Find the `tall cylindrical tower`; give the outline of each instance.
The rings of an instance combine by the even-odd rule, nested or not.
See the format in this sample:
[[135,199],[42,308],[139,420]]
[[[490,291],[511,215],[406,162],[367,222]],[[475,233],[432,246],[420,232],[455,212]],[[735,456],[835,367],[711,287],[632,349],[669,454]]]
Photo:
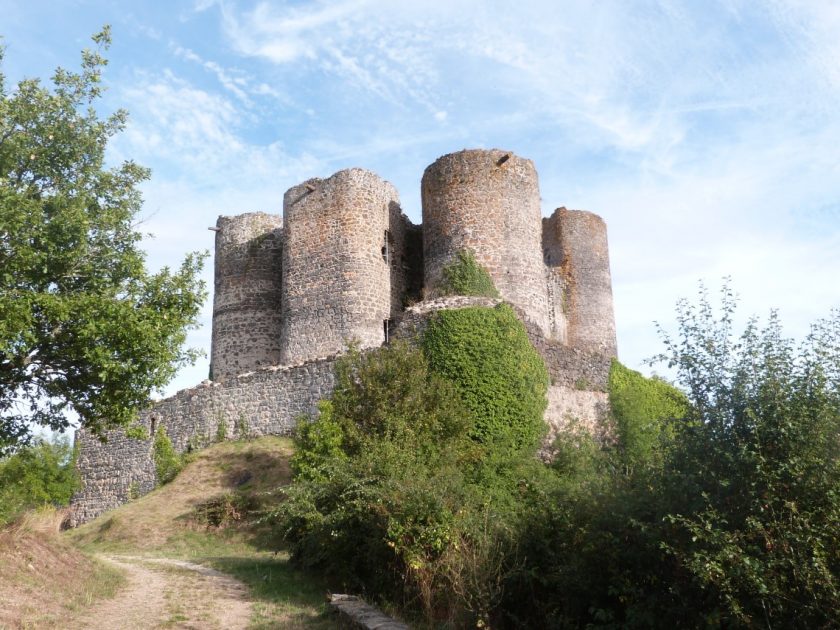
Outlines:
[[617,350],[615,324],[606,225],[601,217],[590,212],[558,208],[550,218],[544,219],[543,243],[546,263],[550,271],[564,278],[566,286],[562,296],[562,307],[567,323],[567,345],[615,357]]
[[339,352],[353,339],[363,347],[380,346],[386,338],[389,321],[401,304],[401,296],[406,287],[403,262],[405,234],[408,224],[400,210],[397,192],[393,186],[370,171],[355,168],[338,172],[326,180],[312,179],[288,190],[284,198],[285,247],[283,253],[283,281],[281,357],[284,364],[293,364]]
[[281,277],[282,251],[282,220],[280,216],[261,213],[250,213],[231,217],[219,217],[216,228],[213,320],[211,354],[211,380],[222,380],[263,366],[280,364]]
[[546,334],[550,334],[545,271],[541,249],[541,213],[537,173],[532,162],[502,150],[466,150],[441,157],[426,169],[422,181],[425,287],[433,295],[438,291],[444,266],[455,260],[459,251],[470,250],[478,261],[489,273],[502,297],[521,308]]

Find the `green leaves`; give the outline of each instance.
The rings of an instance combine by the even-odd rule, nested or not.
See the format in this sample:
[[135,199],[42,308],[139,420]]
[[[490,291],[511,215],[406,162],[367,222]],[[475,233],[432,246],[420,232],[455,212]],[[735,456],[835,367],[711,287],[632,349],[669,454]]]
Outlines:
[[153,275],[146,270],[144,253],[138,248],[142,235],[134,229],[143,203],[137,185],[149,178],[149,171],[129,161],[111,168],[104,163],[107,141],[125,127],[126,113],[120,110],[101,121],[93,105],[103,90],[101,72],[107,62],[100,53],[111,43],[108,26],[93,37],[101,50],[83,52],[81,73],[57,69],[50,90],[37,79],[24,79],[12,93],[0,95],[0,453],[28,440],[28,422],[64,430],[76,414],[81,424],[96,433],[129,422],[154,392],[171,379],[178,367],[195,359],[195,353],[182,349],[187,330],[194,325],[206,292],[199,276],[206,255],[189,255],[176,273],[165,269]]
[[444,295],[481,296],[499,298],[499,293],[487,271],[479,265],[474,256],[469,250],[458,251],[457,260],[442,269],[442,279],[436,293]]

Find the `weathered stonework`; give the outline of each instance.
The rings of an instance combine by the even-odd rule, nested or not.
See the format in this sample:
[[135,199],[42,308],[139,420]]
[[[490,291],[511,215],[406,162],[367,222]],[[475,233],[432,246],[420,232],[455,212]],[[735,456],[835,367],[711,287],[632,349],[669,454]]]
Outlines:
[[280,364],[281,282],[282,218],[260,212],[230,217],[219,217],[216,228],[213,320],[210,379],[221,380],[264,366]]
[[[335,357],[353,340],[362,348],[375,348],[392,338],[417,338],[438,310],[510,303],[527,328],[529,338],[546,363],[551,380],[545,418],[551,435],[571,423],[601,437],[607,437],[607,379],[616,344],[605,222],[592,213],[559,209],[549,218],[541,219],[537,175],[532,162],[501,150],[473,150],[444,156],[427,168],[422,181],[423,226],[413,226],[402,213],[395,187],[367,170],[349,168],[326,179],[311,179],[288,190],[284,198],[284,217],[259,213],[219,218],[217,226],[211,380],[159,402],[142,414],[139,423],[151,435],[162,425],[179,453],[209,443],[223,423],[226,436],[290,434],[300,414],[315,414],[317,402],[333,393]],[[75,526],[150,490],[156,485],[151,439],[135,439],[113,430],[104,444],[81,430],[77,435],[82,489],[73,499],[71,520]],[[442,268],[467,248],[489,272],[502,296],[498,299],[457,296],[437,297]]]
[[407,285],[405,268],[405,236],[409,223],[400,210],[398,194],[392,185],[371,172],[360,169],[347,169],[325,180],[313,179],[290,189],[284,199],[285,245],[283,255],[283,282],[281,363],[292,363],[329,353],[339,352],[353,339],[363,348],[379,346],[385,341],[385,323],[401,309]]
[[470,150],[443,156],[425,170],[421,185],[423,212],[425,280],[427,293],[434,297],[441,280],[443,268],[454,260],[460,250],[470,250],[492,278],[501,296],[522,309],[546,334],[550,334],[545,271],[541,249],[541,222],[540,199],[537,174],[532,162],[504,151]]
[[571,210],[561,207],[555,211],[551,217],[543,219],[543,252],[548,273],[554,283],[565,282],[565,290],[554,288],[555,293],[563,296],[562,312],[566,314],[566,334],[557,336],[564,338],[568,346],[615,356],[617,351],[606,226],[601,217],[590,212]]
[[[162,425],[177,452],[208,445],[215,439],[220,424],[224,424],[226,435],[232,438],[291,434],[299,415],[316,413],[316,403],[331,394],[334,386],[334,358],[330,357],[291,367],[269,367],[218,382],[206,381],[196,387],[184,390],[160,402],[141,414],[138,423],[150,437]],[[71,520],[73,525],[78,525],[155,488],[155,470],[152,458],[152,439],[133,439],[118,430],[109,432],[105,444],[83,431],[77,432],[76,438],[80,446],[78,464],[83,480],[83,489],[73,498]]]

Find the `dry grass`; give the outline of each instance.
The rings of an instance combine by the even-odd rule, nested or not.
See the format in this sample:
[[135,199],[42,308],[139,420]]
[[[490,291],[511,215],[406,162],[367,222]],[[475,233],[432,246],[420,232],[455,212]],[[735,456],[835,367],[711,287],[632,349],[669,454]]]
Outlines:
[[69,537],[78,545],[107,551],[154,552],[166,551],[172,555],[196,556],[207,552],[200,543],[206,528],[195,522],[195,512],[200,505],[236,490],[257,497],[263,493],[289,483],[291,475],[288,462],[293,446],[289,438],[265,437],[258,440],[246,442],[224,442],[199,452],[193,461],[170,483],[141,498],[99,518],[69,533]]
[[59,627],[61,619],[101,598],[113,596],[123,580],[119,572],[88,556],[68,544],[59,534],[59,528],[66,515],[63,510],[46,509],[27,513],[12,524],[0,530],[0,628]]

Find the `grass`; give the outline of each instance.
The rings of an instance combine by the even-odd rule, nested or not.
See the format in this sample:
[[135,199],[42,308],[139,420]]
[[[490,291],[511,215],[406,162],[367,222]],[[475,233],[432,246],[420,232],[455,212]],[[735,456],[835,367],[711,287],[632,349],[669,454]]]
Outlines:
[[[137,556],[184,559],[210,566],[239,580],[248,587],[253,605],[252,628],[332,628],[336,624],[326,616],[326,586],[316,578],[291,567],[287,554],[274,550],[266,530],[252,518],[270,498],[271,491],[290,482],[291,476],[288,461],[292,451],[292,441],[283,438],[265,437],[258,440],[220,443],[198,452],[193,460],[172,482],[65,535],[68,541],[90,553],[116,553]],[[172,601],[169,623],[176,625],[184,614]]]
[[262,554],[249,557],[233,556],[208,558],[209,565],[236,578],[247,585],[255,602],[252,627],[256,629],[282,628],[334,628],[334,622],[326,617],[326,588],[310,575],[300,571],[291,566],[285,553],[275,555]]
[[65,515],[62,510],[46,509],[26,513],[18,520],[0,530],[0,627],[59,627],[67,616],[87,608],[95,601],[113,596],[122,585],[124,580],[120,572],[73,547],[58,532],[59,526]]

